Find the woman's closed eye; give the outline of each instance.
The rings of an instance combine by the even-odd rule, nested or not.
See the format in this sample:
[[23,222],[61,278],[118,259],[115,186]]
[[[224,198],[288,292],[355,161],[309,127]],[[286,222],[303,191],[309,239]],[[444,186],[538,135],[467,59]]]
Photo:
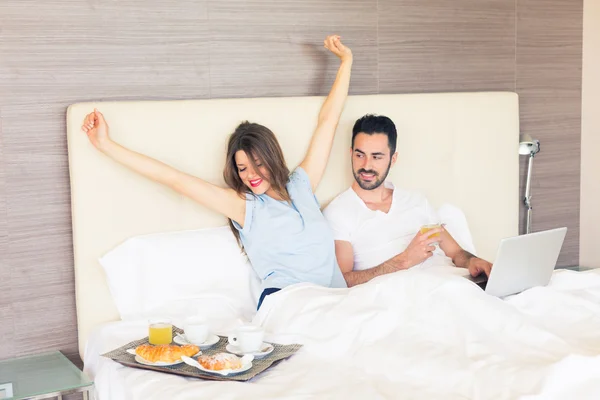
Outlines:
[[[242,172],[246,171],[247,167],[238,167],[238,171],[241,172]],[[263,164],[262,163],[258,163],[257,162],[256,167],[262,167]]]

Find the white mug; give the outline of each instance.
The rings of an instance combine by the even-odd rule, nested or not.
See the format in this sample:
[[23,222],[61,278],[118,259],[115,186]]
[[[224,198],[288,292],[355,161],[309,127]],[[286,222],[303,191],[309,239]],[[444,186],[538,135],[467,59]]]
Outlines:
[[234,334],[229,335],[228,339],[229,343],[239,348],[243,353],[248,353],[260,351],[264,336],[264,330],[259,327],[251,325],[245,325],[236,329]]
[[185,321],[184,328],[185,337],[187,341],[193,344],[200,344],[205,343],[208,338],[209,332],[209,328],[207,323],[205,319],[198,317],[189,318]]

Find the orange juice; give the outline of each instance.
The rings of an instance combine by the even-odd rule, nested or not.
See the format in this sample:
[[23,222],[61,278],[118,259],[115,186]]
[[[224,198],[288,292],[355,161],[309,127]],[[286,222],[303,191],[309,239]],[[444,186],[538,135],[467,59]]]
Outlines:
[[170,344],[172,341],[172,324],[168,322],[151,322],[149,326],[149,344],[155,345]]
[[[434,228],[438,228],[441,226],[438,224],[427,224],[429,225],[425,225],[420,228],[420,233],[423,234]],[[436,233],[430,236],[431,238],[438,237],[441,235],[438,233]]]

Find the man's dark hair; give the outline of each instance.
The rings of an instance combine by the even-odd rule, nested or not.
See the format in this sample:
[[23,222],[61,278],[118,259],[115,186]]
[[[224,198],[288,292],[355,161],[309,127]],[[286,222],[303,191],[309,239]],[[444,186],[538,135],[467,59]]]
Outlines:
[[360,133],[364,133],[369,135],[378,134],[385,134],[388,138],[388,145],[392,155],[396,152],[397,134],[395,125],[391,119],[385,116],[367,114],[356,121],[353,128],[352,137],[352,148],[354,148],[354,143],[356,135]]

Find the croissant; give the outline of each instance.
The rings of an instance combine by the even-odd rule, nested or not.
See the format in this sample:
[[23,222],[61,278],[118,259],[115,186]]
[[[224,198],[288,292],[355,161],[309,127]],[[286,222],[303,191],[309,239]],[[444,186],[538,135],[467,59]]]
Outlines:
[[205,356],[205,355],[198,357],[198,361],[205,369],[218,371],[219,370],[231,369],[233,370],[238,369],[242,367],[242,363],[240,358],[235,355],[227,353],[220,353],[210,356]]
[[186,345],[182,346],[172,345],[160,345],[156,346],[152,345],[140,345],[135,350],[136,354],[143,358],[145,360],[152,363],[159,362],[166,362],[170,363],[180,360],[182,356],[186,356],[191,357],[199,352],[199,348],[194,345]]

